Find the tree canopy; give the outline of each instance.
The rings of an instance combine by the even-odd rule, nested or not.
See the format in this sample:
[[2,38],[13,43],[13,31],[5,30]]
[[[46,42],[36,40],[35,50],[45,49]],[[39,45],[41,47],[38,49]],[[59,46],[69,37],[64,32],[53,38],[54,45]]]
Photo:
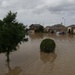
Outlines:
[[7,52],[16,50],[16,45],[17,47],[18,43],[21,43],[21,40],[22,42],[25,37],[25,29],[26,29],[25,25],[22,24],[24,23],[19,23],[16,19],[17,13],[12,13],[11,11],[9,12],[8,13],[3,19],[4,20],[0,20],[0,52],[5,52],[9,51]]
[[41,24],[37,29],[37,30],[34,31],[36,32],[44,32],[44,28]]

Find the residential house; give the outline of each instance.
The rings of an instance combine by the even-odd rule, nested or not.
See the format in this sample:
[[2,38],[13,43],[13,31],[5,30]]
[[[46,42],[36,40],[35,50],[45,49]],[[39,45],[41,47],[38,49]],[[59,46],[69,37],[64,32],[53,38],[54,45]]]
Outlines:
[[51,32],[52,31],[56,33],[57,32],[66,32],[66,27],[64,25],[60,24],[55,24],[57,25],[53,25],[51,28]]
[[67,27],[67,32],[70,34],[75,34],[75,25],[71,25]]
[[30,31],[39,32],[37,31],[42,31],[44,28],[42,25],[38,24],[31,24],[29,27]]
[[46,26],[44,30],[46,32],[50,32],[51,26]]
[[52,32],[54,33],[59,32],[66,32],[66,27],[64,25],[60,24],[58,24],[51,26],[47,26],[45,29],[46,33],[47,32],[53,33]]

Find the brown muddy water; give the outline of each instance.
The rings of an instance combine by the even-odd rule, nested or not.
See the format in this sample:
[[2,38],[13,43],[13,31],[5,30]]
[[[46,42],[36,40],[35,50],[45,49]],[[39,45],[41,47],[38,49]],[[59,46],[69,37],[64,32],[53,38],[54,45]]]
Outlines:
[[[60,35],[60,36],[45,34],[37,34],[35,35],[36,34],[28,36],[29,40],[30,41],[21,44],[17,51],[13,52],[10,53],[10,62],[8,63],[6,62],[6,58],[5,54],[0,54],[0,75],[75,75],[75,35]],[[47,54],[47,53],[40,52],[40,45],[41,41],[45,38],[50,38],[54,39],[54,40],[56,43],[56,48],[54,53]]]

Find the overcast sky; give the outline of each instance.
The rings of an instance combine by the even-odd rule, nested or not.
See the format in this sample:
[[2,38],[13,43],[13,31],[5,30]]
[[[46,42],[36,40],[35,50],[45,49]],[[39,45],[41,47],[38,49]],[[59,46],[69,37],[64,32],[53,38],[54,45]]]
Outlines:
[[13,12],[17,12],[17,20],[25,24],[25,25],[29,25],[33,23],[39,23],[44,25],[44,26],[56,24],[62,23],[61,22],[67,26],[68,25],[75,24],[75,0],[0,0],[0,19],[1,19],[6,15],[9,10],[11,10]]

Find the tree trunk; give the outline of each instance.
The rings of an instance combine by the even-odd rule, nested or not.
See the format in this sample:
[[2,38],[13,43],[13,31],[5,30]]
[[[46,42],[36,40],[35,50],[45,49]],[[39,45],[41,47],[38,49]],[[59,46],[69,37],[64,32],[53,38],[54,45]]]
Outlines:
[[10,62],[11,61],[7,61],[7,66],[9,70],[10,71],[11,71]]
[[6,62],[7,60],[9,63],[9,49],[6,54],[7,58]]

